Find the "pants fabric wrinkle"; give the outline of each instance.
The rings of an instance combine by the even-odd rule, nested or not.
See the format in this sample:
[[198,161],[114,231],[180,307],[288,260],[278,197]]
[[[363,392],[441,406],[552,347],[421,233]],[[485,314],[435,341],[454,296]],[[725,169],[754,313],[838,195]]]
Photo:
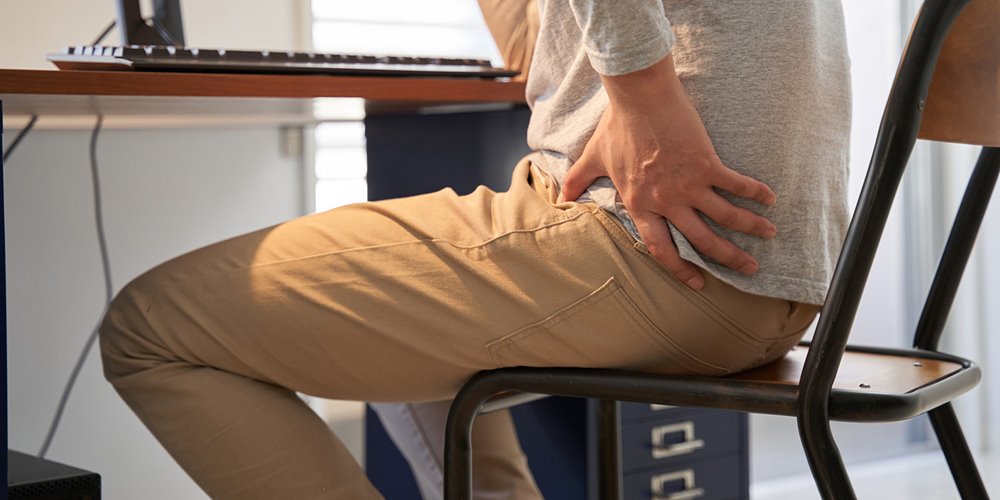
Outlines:
[[[212,498],[381,498],[346,449],[294,392],[335,399],[412,403],[428,412],[427,423],[446,414],[446,403],[475,372],[507,365],[609,367],[657,372],[719,375],[755,366],[788,351],[815,316],[817,307],[743,293],[706,275],[706,288],[696,293],[677,281],[610,217],[593,204],[555,203],[556,186],[526,159],[515,167],[511,189],[501,194],[482,188],[461,197],[449,189],[414,197],[354,205],[307,216],[208,246],[164,263],[134,280],[114,299],[101,327],[101,343],[106,377],[177,462]],[[481,431],[474,436],[477,494],[485,498],[530,498],[538,495],[506,412],[476,422]],[[424,440],[435,454],[443,436]]]

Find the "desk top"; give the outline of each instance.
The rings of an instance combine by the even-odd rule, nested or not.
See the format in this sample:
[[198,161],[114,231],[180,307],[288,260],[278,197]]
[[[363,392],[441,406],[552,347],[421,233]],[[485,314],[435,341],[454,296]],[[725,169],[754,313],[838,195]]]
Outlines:
[[97,113],[103,113],[113,120],[152,125],[302,123],[334,119],[358,119],[358,114],[400,111],[410,112],[425,108],[462,109],[466,107],[507,107],[524,103],[525,87],[523,82],[451,78],[359,77],[317,75],[289,75],[33,70],[0,69],[0,97],[3,101],[5,119],[16,127],[18,120],[32,114],[59,119],[54,121],[66,124],[89,120]]

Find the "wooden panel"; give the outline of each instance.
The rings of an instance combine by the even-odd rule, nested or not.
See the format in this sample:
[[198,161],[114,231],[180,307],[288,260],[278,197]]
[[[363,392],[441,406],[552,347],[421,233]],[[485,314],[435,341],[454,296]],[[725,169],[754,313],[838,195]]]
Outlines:
[[438,102],[460,103],[467,102],[524,102],[525,88],[524,83],[480,79],[376,77],[356,77],[313,75],[212,74],[198,73],[62,71],[0,69],[0,94],[88,95],[226,97],[274,97],[297,98],[332,97],[358,97],[373,101]]
[[[847,351],[844,356],[833,387],[837,389],[886,394],[905,394],[958,371],[963,367],[957,363],[948,362],[925,358],[866,353]],[[797,385],[808,350],[805,346],[797,346],[782,359],[756,369],[731,376],[733,378],[750,381]]]
[[1000,31],[997,27],[997,21],[1000,17],[1000,0],[972,0],[963,10],[953,25],[943,46],[928,95],[919,137],[926,139],[984,145],[1000,146]]
[[427,78],[209,74],[16,70],[0,69],[0,98],[4,102],[5,126],[16,128],[23,126],[30,115],[39,115],[38,128],[90,128],[95,114],[104,114],[107,128],[228,126],[251,126],[267,124],[302,124],[332,120],[359,120],[368,115],[395,113],[476,111],[509,108],[524,103],[524,83],[474,79],[431,79]]

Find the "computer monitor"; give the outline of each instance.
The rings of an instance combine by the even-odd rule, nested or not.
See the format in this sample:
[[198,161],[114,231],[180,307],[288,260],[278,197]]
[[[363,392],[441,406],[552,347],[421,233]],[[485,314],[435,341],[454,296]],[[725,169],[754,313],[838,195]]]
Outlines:
[[153,15],[149,23],[141,15],[140,0],[117,0],[117,24],[122,46],[137,45],[164,45],[185,46],[183,27],[179,0],[153,0]]

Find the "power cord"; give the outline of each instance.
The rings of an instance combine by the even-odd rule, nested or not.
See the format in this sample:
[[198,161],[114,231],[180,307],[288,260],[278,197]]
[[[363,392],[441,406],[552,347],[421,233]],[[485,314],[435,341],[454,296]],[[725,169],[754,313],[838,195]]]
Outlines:
[[[112,283],[109,257],[105,232],[96,148],[104,117],[99,114],[90,138],[90,160],[94,205],[95,220],[105,283],[105,304],[110,304],[112,297]],[[99,335],[99,324],[92,331],[88,337],[64,388],[51,423],[37,456],[43,458],[47,453],[60,424],[69,398],[84,364]],[[37,120],[38,115],[31,115],[29,122],[18,134],[2,155],[2,159],[5,163],[20,143],[33,128]],[[91,44],[96,46],[101,43],[116,26],[116,22],[112,20]],[[164,27],[154,20],[147,19],[160,34],[171,43],[179,45]]]
[[6,151],[3,152],[2,160],[5,164],[13,152],[26,135],[32,130],[37,120],[38,116],[32,114],[29,121],[26,125],[18,134],[9,146]]
[[115,28],[117,22],[116,20],[112,20],[101,33],[90,45],[95,46],[101,43],[106,36]]
[[[105,303],[109,304],[112,298],[112,284],[109,259],[105,232],[96,148],[98,139],[103,123],[103,115],[99,114],[90,138],[90,162],[94,204],[94,212],[103,270],[105,285]],[[98,337],[98,325],[93,330],[88,337],[72,371],[60,398],[55,414],[37,456],[43,458],[47,453],[59,425],[70,395],[89,353]]]
[[[90,146],[90,162],[96,225],[105,282],[105,304],[110,303],[112,296],[112,285],[102,209],[96,150],[97,141],[103,124],[103,115],[99,114],[94,128],[91,135]],[[98,337],[98,325],[93,330],[88,337],[66,384],[62,393],[55,413],[37,456],[43,458],[47,453],[59,425],[70,395],[87,357]],[[27,126],[18,136],[4,155],[4,161],[12,150],[33,125],[36,117],[33,115]],[[116,21],[112,20],[91,44],[96,46],[103,41],[116,25]]]
[[[96,148],[104,117],[99,113],[90,141],[90,161],[94,204],[95,220],[105,283],[105,305],[110,304],[112,297],[112,283],[109,257],[105,232]],[[89,335],[79,356],[61,395],[56,411],[37,456],[44,458],[58,429],[68,401],[83,366],[99,335],[99,323]],[[31,120],[15,139],[3,156],[4,161],[33,126],[38,116],[32,115]],[[166,29],[155,20],[145,19],[166,39],[171,43],[179,45]],[[117,24],[113,20],[90,45],[97,45],[101,43]]]
[[[23,130],[22,129],[9,146],[3,153],[2,159],[5,163],[22,140],[32,129],[37,121],[38,115],[32,114],[29,121]],[[112,20],[90,45],[96,46],[101,43],[116,26],[116,21]]]

